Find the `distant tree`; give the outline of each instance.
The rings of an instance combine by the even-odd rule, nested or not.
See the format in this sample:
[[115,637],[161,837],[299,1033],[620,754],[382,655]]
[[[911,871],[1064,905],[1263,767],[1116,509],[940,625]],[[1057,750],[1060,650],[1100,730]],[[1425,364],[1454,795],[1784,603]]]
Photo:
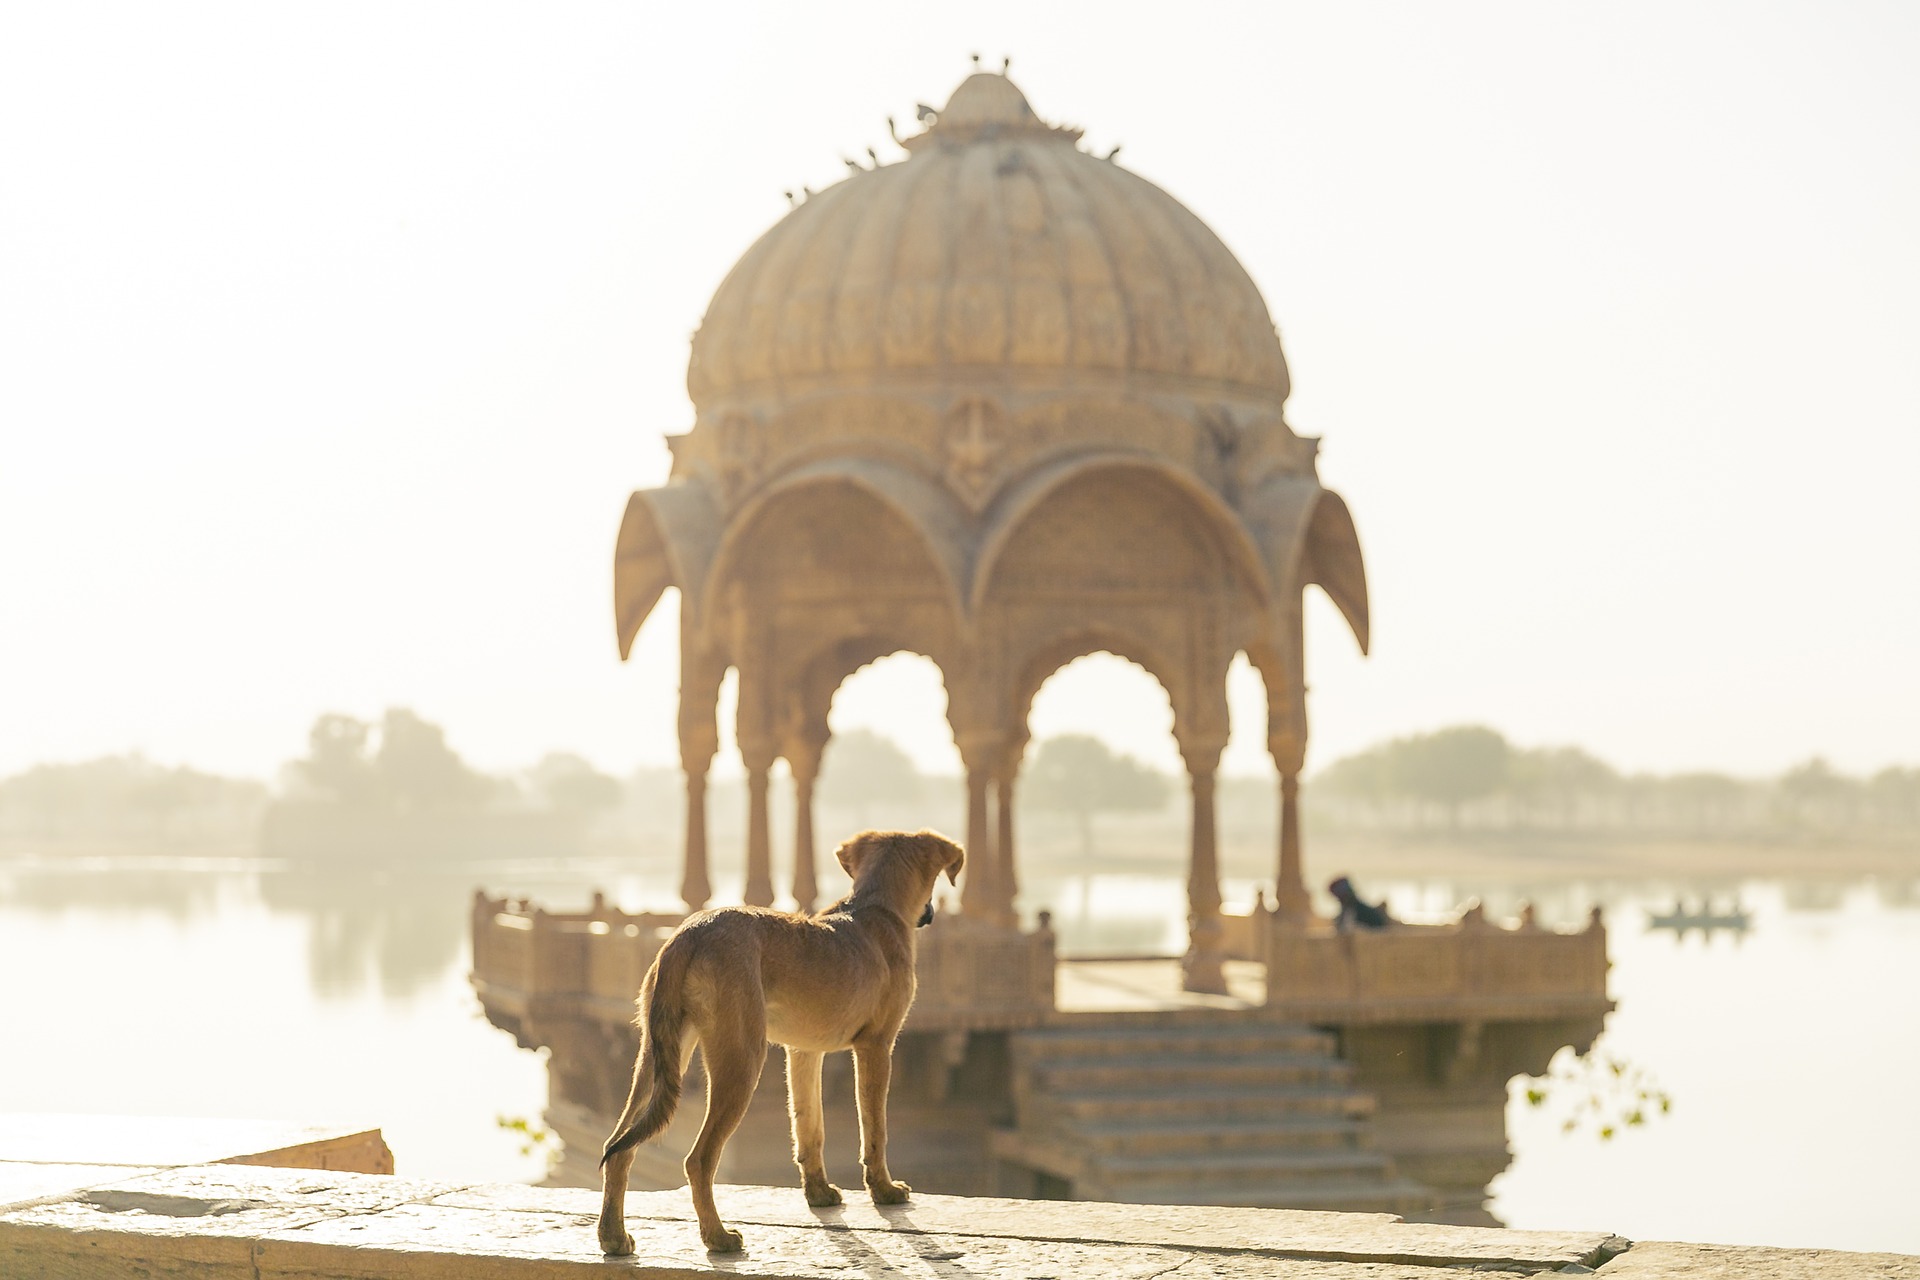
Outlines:
[[1737,825],[1750,794],[1749,785],[1727,775],[1710,772],[1691,772],[1667,777],[1661,780],[1661,788],[1667,800],[1667,806],[1684,825],[1721,829]]
[[1879,820],[1887,826],[1920,826],[1920,768],[1908,769],[1889,767],[1875,774],[1867,783],[1866,792]]
[[150,839],[198,835],[228,835],[251,827],[265,801],[265,787],[254,781],[216,776],[188,768],[167,768],[133,754],[70,764],[39,765],[0,782],[0,829],[56,838],[79,835]]
[[404,708],[391,708],[383,715],[373,766],[384,794],[396,808],[407,810],[450,810],[478,808],[499,791],[499,784],[468,767],[446,743],[443,730]]
[[1574,746],[1509,751],[1505,779],[1506,789],[1528,815],[1545,812],[1556,825],[1569,825],[1582,801],[1594,802],[1617,789],[1621,778],[1611,766]]
[[1091,857],[1094,851],[1092,821],[1097,812],[1154,811],[1166,806],[1172,789],[1168,778],[1131,757],[1116,753],[1098,739],[1084,735],[1062,735],[1041,741],[1022,779],[1022,797],[1036,811],[1072,812],[1078,819],[1084,856]]
[[825,749],[820,769],[817,794],[821,803],[855,809],[861,826],[871,826],[871,812],[873,805],[911,803],[920,797],[924,781],[910,757],[893,740],[869,729],[859,728],[833,735]]
[[1776,791],[1784,807],[1797,819],[1823,825],[1836,825],[1850,819],[1860,788],[1856,781],[1835,772],[1824,758],[1816,756],[1786,772],[1776,784]]
[[600,772],[582,757],[569,753],[550,753],[531,770],[531,780],[537,793],[549,808],[585,818],[613,809],[623,801],[625,790],[618,779]]
[[500,792],[502,784],[469,768],[445,742],[444,730],[402,707],[387,710],[377,727],[349,716],[330,714],[319,716],[309,734],[309,756],[290,765],[290,772],[321,798],[355,808],[384,807],[407,811],[468,810],[480,807]]
[[1492,794],[1506,782],[1511,749],[1504,738],[1494,730],[1480,726],[1458,726],[1397,741],[1389,747],[1389,771],[1394,788],[1400,793],[1445,807],[1451,826],[1458,826],[1461,809],[1466,803]]
[[378,789],[369,750],[372,726],[353,717],[330,713],[319,716],[309,732],[307,757],[292,763],[289,771],[317,795],[345,805],[364,806],[374,801]]
[[1387,749],[1377,746],[1340,759],[1325,768],[1313,780],[1313,791],[1318,794],[1358,801],[1374,805],[1384,804],[1396,798]]

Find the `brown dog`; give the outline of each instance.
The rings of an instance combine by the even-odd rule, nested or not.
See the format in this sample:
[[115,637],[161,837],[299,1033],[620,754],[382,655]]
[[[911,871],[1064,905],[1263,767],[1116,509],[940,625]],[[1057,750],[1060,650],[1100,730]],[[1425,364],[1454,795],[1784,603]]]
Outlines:
[[903,1203],[911,1188],[892,1179],[886,1160],[886,1109],[893,1045],[915,993],[915,925],[931,922],[933,889],[942,871],[955,883],[965,860],[961,847],[935,832],[867,832],[842,843],[835,856],[854,882],[849,896],[811,916],[745,906],[702,911],[685,920],[660,951],[643,982],[638,1000],[641,1046],[626,1107],[602,1157],[604,1192],[597,1237],[606,1255],[629,1256],[635,1245],[624,1225],[624,1198],[634,1147],[656,1136],[674,1117],[685,1069],[696,1046],[703,1052],[708,1094],[705,1121],[684,1165],[703,1240],[711,1252],[737,1252],[743,1237],[720,1221],[711,1189],[722,1149],[744,1115],[759,1080],[769,1041],[786,1046],[794,1155],[810,1205],[841,1204],[842,1194],[826,1177],[821,1086],[822,1054],[851,1047],[854,1054],[865,1185],[877,1204]]

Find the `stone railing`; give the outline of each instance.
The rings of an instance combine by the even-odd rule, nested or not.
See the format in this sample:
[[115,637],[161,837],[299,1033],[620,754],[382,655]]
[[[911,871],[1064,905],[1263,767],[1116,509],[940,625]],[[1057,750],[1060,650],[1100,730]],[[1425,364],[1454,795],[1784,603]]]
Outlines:
[[[635,996],[659,948],[684,917],[677,913],[627,913],[608,905],[599,893],[585,913],[553,913],[524,902],[479,893],[475,895],[472,921],[473,981],[492,1019],[528,1041],[538,1038],[524,1024],[530,1014],[583,1016],[622,1024],[631,1018]],[[1024,1027],[1042,1022],[1054,1007],[1055,946],[1046,912],[1030,933],[945,913],[918,936],[918,992],[908,1030],[949,1031]]]
[[1305,927],[1272,916],[1264,932],[1268,1008],[1286,1016],[1349,1023],[1377,1020],[1460,1019],[1515,1019],[1581,1013],[1607,1009],[1607,938],[1597,907],[1580,931],[1560,932],[1539,927],[1529,908],[1510,928],[1494,924],[1476,904],[1451,923],[1440,925],[1397,924],[1384,929],[1337,932],[1325,921],[1312,921]]
[[1041,912],[1037,929],[1029,932],[974,920],[957,914],[942,914],[921,935],[917,949],[918,990],[906,1029],[917,1031],[952,1031],[1010,1029],[1040,1024],[1055,1008],[1056,947],[1049,913]]
[[684,918],[680,913],[628,913],[608,905],[598,892],[587,911],[575,913],[553,913],[526,902],[475,893],[472,936],[475,974],[496,985],[523,991],[559,991],[631,1001],[660,944]]

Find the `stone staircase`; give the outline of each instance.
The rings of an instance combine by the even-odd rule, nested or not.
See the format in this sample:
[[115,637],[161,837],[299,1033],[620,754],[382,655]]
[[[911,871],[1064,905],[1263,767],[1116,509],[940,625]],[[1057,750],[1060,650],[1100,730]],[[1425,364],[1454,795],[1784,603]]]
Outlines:
[[1431,1189],[1397,1175],[1390,1158],[1372,1149],[1368,1127],[1375,1101],[1350,1085],[1351,1067],[1336,1056],[1332,1036],[1303,1027],[1270,1023],[1247,1017],[1188,1013],[1051,1027],[1012,1036],[1015,1128],[994,1135],[993,1150],[999,1161],[1036,1172],[1038,1193],[1080,1200],[1370,1211],[1417,1216],[1437,1208],[1440,1199]]

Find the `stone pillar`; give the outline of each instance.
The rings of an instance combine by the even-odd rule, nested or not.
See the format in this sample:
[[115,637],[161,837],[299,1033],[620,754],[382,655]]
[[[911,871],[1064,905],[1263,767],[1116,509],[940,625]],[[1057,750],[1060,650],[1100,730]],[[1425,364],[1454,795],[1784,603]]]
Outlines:
[[990,920],[997,916],[998,892],[998,868],[994,854],[990,806],[990,776],[983,766],[969,765],[967,769],[966,882],[962,890],[962,913],[971,918]]
[[1221,918],[1215,814],[1215,772],[1223,744],[1191,745],[1181,744],[1190,777],[1192,801],[1191,847],[1188,887],[1190,942],[1183,964],[1183,987],[1190,991],[1215,994],[1228,993],[1224,975],[1225,931]]
[[1004,774],[995,781],[996,831],[993,851],[996,873],[996,901],[1000,922],[1010,927],[1017,927],[1019,917],[1015,906],[1018,890],[1013,831],[1014,813],[1014,778],[1009,774]]
[[821,753],[820,747],[796,747],[787,754],[794,785],[794,857],[792,895],[798,911],[810,914],[814,909],[819,895],[815,865],[816,850],[812,806]]
[[686,773],[686,807],[684,860],[681,895],[689,911],[698,911],[706,906],[712,895],[709,868],[706,823],[706,779],[710,758],[697,763],[689,762],[684,765]]
[[769,772],[774,759],[770,749],[753,750],[750,755],[743,745],[747,771],[748,812],[746,847],[746,876],[743,899],[746,904],[756,906],[771,906],[774,899],[770,857],[771,839],[768,803]]
[[719,744],[715,708],[726,664],[719,656],[700,648],[683,617],[680,702],[677,728],[686,789],[683,873],[680,892],[689,912],[704,908],[712,897],[707,830],[706,781]]
[[1275,885],[1275,915],[1278,921],[1302,926],[1311,916],[1310,895],[1305,883],[1302,860],[1298,803],[1298,778],[1305,751],[1292,737],[1275,736],[1269,739],[1269,747],[1278,768],[1280,805],[1278,831],[1278,855]]

